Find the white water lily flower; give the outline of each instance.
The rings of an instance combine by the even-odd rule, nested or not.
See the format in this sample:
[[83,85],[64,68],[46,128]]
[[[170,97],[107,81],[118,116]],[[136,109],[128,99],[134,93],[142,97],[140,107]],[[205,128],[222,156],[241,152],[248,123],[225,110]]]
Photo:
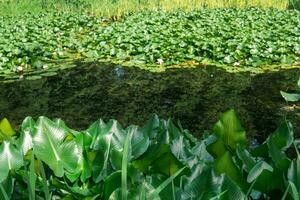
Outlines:
[[49,68],[48,65],[43,65],[43,69],[45,70]]
[[158,59],[157,60],[157,64],[162,65],[164,61],[162,61],[164,60],[160,58]]
[[271,47],[267,49],[269,53],[272,53],[273,49]]
[[239,62],[235,62],[234,65],[235,66],[240,66],[240,63]]
[[22,66],[18,66],[16,69],[17,72],[22,72],[24,70]]

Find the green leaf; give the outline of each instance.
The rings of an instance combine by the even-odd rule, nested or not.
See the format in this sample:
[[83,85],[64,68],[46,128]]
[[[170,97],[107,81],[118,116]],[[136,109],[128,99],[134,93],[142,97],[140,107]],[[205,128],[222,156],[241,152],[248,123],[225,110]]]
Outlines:
[[9,121],[5,118],[1,120],[0,123],[0,136],[4,137],[1,139],[5,139],[7,137],[9,138],[15,135],[16,133],[12,127]]
[[121,187],[121,170],[120,170],[111,174],[107,177],[105,178],[104,183],[104,200],[110,199],[109,198],[113,192],[114,191],[118,188]]
[[218,157],[222,156],[222,154],[226,153],[227,149],[231,151],[236,151],[237,145],[240,145],[243,149],[246,145],[246,136],[245,131],[242,127],[236,115],[234,110],[229,110],[223,114],[218,122],[214,125],[213,132],[217,137],[217,141],[214,143],[210,144],[208,148],[209,152]]
[[45,170],[42,162],[40,162],[42,161],[38,159],[38,162],[40,169],[42,177],[42,181],[41,181],[42,183],[43,191],[45,198],[45,200],[51,200],[51,195],[49,189],[47,180]]
[[14,178],[10,175],[8,175],[8,177],[1,183],[0,184],[1,189],[0,194],[0,199],[3,200],[8,200],[12,198],[12,194],[13,194],[16,188],[15,186],[16,182]]
[[292,161],[289,167],[287,177],[289,181],[293,183],[296,187],[297,189],[298,187],[298,191],[300,194],[300,156],[297,156],[297,159]]
[[27,130],[31,132],[33,132],[34,128],[35,122],[32,117],[26,117],[23,121],[21,125],[21,131],[23,131]]
[[299,191],[298,193],[299,187],[297,191],[297,188],[293,182],[289,181],[288,184],[289,182],[290,189],[290,193],[293,199],[295,200],[299,200]]
[[147,134],[150,139],[152,139],[156,137],[157,135],[157,133],[159,126],[160,121],[157,115],[153,115],[146,123],[141,130],[143,133]]
[[32,132],[28,129],[24,129],[26,130],[22,131],[20,136],[17,141],[17,147],[21,150],[23,155],[26,155],[28,151],[32,149],[33,145]]
[[14,145],[7,141],[4,141],[2,145],[0,147],[0,183],[6,179],[10,170],[16,170],[20,169],[23,165],[23,157],[20,151],[17,150],[14,146]]
[[279,128],[268,138],[267,143],[269,149],[269,153],[276,166],[280,169],[285,170],[289,167],[290,163],[290,161],[287,157],[284,152],[288,147],[290,147],[294,139],[293,134],[294,136],[291,123],[287,121],[284,121],[284,122],[280,124]]
[[113,172],[113,170],[120,170],[122,163],[122,153],[126,135],[125,131],[117,121],[111,120],[108,124],[98,128],[99,133],[92,133],[97,136],[94,142],[93,149],[97,150],[97,157],[92,165],[97,165],[102,166],[96,170],[94,169],[95,176],[94,179],[97,182],[101,181],[105,177]]
[[237,149],[237,155],[242,162],[243,164],[243,168],[248,172],[255,166],[256,162],[255,160],[246,149],[243,149],[239,147]]
[[247,182],[250,183],[252,182],[259,177],[264,170],[269,170],[267,171],[273,172],[273,167],[269,165],[269,164],[264,161],[261,161],[259,162],[250,170],[248,175],[247,178]]
[[229,200],[227,199],[234,200],[239,200],[246,199],[246,197],[241,188],[233,181],[228,177],[226,176],[225,175],[222,183],[221,186],[221,191],[225,192],[224,194],[220,193],[222,194],[220,199],[225,200]]
[[196,198],[203,199],[208,199],[213,198],[219,191],[220,193],[220,176],[216,176],[213,170],[211,169],[205,169],[200,171],[199,172],[199,173],[195,175],[192,173],[188,179],[187,178],[188,182],[183,183],[183,190],[180,195],[180,199],[186,200],[191,199],[198,199]]
[[280,92],[281,95],[286,101],[295,102],[300,100],[300,94],[292,93],[288,93],[281,91]]
[[0,190],[2,194],[3,199],[6,200],[10,200],[10,199],[2,184],[1,182],[0,185]]
[[214,168],[218,174],[220,174],[224,173],[228,176],[234,181],[241,187],[244,189],[245,187],[245,182],[243,179],[241,172],[234,163],[232,159],[233,157],[231,153],[227,151],[227,152],[224,153],[222,157],[216,159],[214,163]]
[[129,157],[129,148],[131,140],[133,133],[137,131],[137,127],[133,126],[131,126],[128,130],[125,141],[123,150],[122,161],[121,181],[122,199],[123,200],[127,200],[127,191],[128,193],[127,184],[127,172]]
[[173,174],[180,169],[182,165],[171,152],[169,145],[165,144],[158,144],[156,145],[150,146],[146,152],[139,159],[135,160],[132,162],[135,168],[139,169],[143,172],[154,173],[162,173],[168,176],[172,175]]
[[79,148],[74,140],[68,141],[64,141],[67,136],[68,132],[57,124],[45,117],[40,117],[37,121],[33,136],[33,147],[34,153],[36,157],[46,163],[54,172],[56,176],[61,177],[64,175],[64,171],[66,170],[70,172],[75,172],[77,168],[77,164],[79,160],[79,156],[82,155]]
[[215,174],[213,169],[206,168],[191,181],[184,184],[184,188],[180,195],[180,199],[184,200],[195,199],[205,200],[208,199],[223,199],[225,200],[230,199],[240,200],[246,198],[240,187],[227,176],[228,175],[223,174],[219,176]]
[[183,172],[183,169],[184,171],[186,167],[183,167],[167,179],[156,188],[155,189],[154,191],[150,193],[148,199],[152,199],[158,196],[161,191],[167,186],[182,172]]
[[26,172],[27,184],[29,195],[29,199],[31,200],[35,200],[35,196],[36,182],[37,177],[35,173],[34,163],[35,161],[33,153],[31,156],[30,166],[29,164],[29,170]]

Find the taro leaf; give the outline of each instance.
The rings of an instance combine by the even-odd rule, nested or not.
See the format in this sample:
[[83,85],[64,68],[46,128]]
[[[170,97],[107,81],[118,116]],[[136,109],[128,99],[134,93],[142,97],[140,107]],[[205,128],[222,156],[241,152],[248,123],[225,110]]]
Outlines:
[[29,170],[27,170],[26,175],[27,181],[27,185],[30,198],[30,200],[34,200],[35,199],[35,195],[36,181],[37,177],[35,173],[34,163],[35,161],[33,153],[31,156],[30,166],[29,164]]
[[106,125],[98,128],[101,129],[94,129],[94,131],[98,131],[98,133],[90,133],[93,135],[99,135],[95,139],[94,145],[93,149],[98,150],[97,157],[94,161],[93,165],[97,165],[102,166],[94,169],[94,179],[97,183],[102,180],[107,176],[112,173],[113,169],[121,169],[122,155],[122,151],[125,140],[125,132],[117,121],[112,120]]
[[109,200],[121,200],[122,198],[122,193],[121,188],[118,188],[114,191],[113,192],[109,198]]
[[1,120],[0,123],[0,137],[1,139],[5,139],[15,135],[16,133],[12,127],[9,121],[5,118]]
[[21,136],[18,138],[17,143],[17,147],[21,150],[23,155],[26,155],[28,151],[32,149],[33,145],[32,134],[29,129],[25,129],[27,130],[21,132]]
[[234,200],[239,200],[246,199],[246,196],[238,185],[227,176],[225,175],[223,175],[223,181],[221,185],[221,191],[224,192],[221,196],[222,197],[219,199],[225,200],[229,200],[227,199]]
[[248,172],[255,166],[256,162],[255,160],[246,149],[243,149],[238,146],[237,149],[237,155],[242,162],[243,164],[243,169],[245,169],[247,173]]
[[[150,199],[148,197],[150,193],[154,191],[155,188],[149,183],[147,181],[143,181],[141,184],[134,188],[129,192],[129,194],[128,198],[131,200],[146,200]],[[158,200],[162,199],[158,196],[154,197],[150,200]]]
[[190,152],[191,147],[188,141],[184,136],[180,135],[180,136],[172,140],[170,147],[173,154],[178,160],[184,163],[187,162],[188,159],[191,155],[191,150]]
[[300,100],[300,94],[292,93],[288,93],[281,91],[280,92],[281,96],[287,101],[294,102],[296,102]]
[[220,188],[220,177],[216,176],[212,169],[206,169],[194,178],[188,178],[192,181],[184,184],[184,187],[182,192],[180,195],[180,199],[184,200],[193,199],[209,199],[219,192]]
[[215,134],[222,139],[225,145],[231,149],[235,150],[238,143],[241,147],[245,147],[246,143],[246,138],[245,131],[241,125],[239,120],[236,115],[235,110],[231,109],[222,115],[220,120],[215,124],[213,129]]
[[284,152],[292,143],[293,141],[293,137],[294,133],[293,132],[291,123],[287,121],[284,121],[284,122],[280,124],[279,128],[268,138],[267,143],[269,149],[269,153],[277,168],[281,169],[285,171],[286,171],[290,164],[290,161]]
[[4,141],[2,145],[0,147],[0,183],[6,179],[8,175],[10,170],[17,170],[23,166],[23,157],[21,151],[17,150],[14,146],[14,145],[7,141]]
[[21,131],[23,131],[27,130],[32,132],[34,130],[35,122],[32,117],[26,117],[23,121],[21,125]]
[[101,132],[94,141],[94,149],[99,149],[97,153],[97,158],[101,159],[95,159],[96,162],[101,162],[97,164],[102,167],[94,170],[98,177],[95,180],[99,181],[112,172],[112,168],[116,170],[121,169],[122,161],[122,154],[124,146],[125,141],[126,133],[132,132],[132,136],[129,147],[129,161],[133,159],[137,158],[141,155],[146,151],[148,147],[150,142],[148,137],[145,133],[141,132],[135,127],[131,126],[124,130],[117,121],[113,120],[103,127],[103,125],[97,130]]
[[209,153],[217,158],[221,157],[227,150],[227,148],[222,140],[218,138],[213,135],[211,137],[207,138],[207,150]]
[[84,133],[84,142],[85,146],[90,146],[94,149],[97,149],[98,147],[98,141],[95,140],[99,139],[101,139],[97,136],[102,133],[101,132],[106,126],[105,122],[104,121],[100,119],[92,124]]
[[161,192],[162,191],[178,176],[187,168],[185,167],[184,167],[180,169],[173,174],[163,182],[156,188],[155,189],[155,190],[150,192],[148,197],[146,198],[149,199],[155,199]]
[[[162,199],[158,196],[156,196],[149,198],[149,194],[153,191],[154,191],[154,189],[152,185],[146,182],[143,182],[142,184],[137,187],[133,188],[130,191],[129,189],[128,199],[133,200],[159,200]],[[118,200],[122,199],[121,190],[121,188],[118,188],[112,193],[109,199],[110,200]]]
[[81,133],[76,135],[75,139],[78,149],[79,147],[79,152],[82,152],[82,154],[79,158],[77,165],[76,172],[78,173],[71,172],[73,173],[65,172],[69,180],[73,182],[80,176],[80,180],[83,182],[91,176],[92,172],[92,165],[91,167],[92,161],[89,156],[88,147],[84,146],[86,145],[85,141],[84,141],[86,137],[85,138],[84,133]]
[[[268,170],[263,170],[262,172],[257,178],[253,187],[254,189],[264,193],[267,193],[273,190],[278,189],[280,190],[281,189],[284,187],[284,183],[283,176],[282,172],[276,168],[273,168],[273,172],[272,172]],[[277,178],[274,178],[275,177]]]
[[177,127],[173,124],[172,120],[168,119],[170,120],[161,120],[160,122],[159,131],[157,136],[156,139],[159,143],[166,144],[170,144],[172,140],[181,136],[182,134]]
[[251,151],[251,155],[255,157],[259,157],[268,158],[269,156],[269,152],[267,142],[266,140],[264,143],[255,148]]
[[122,162],[121,177],[121,184],[122,200],[127,200],[128,194],[128,186],[127,182],[128,178],[128,172],[127,174],[128,168],[128,163],[130,159],[129,150],[130,143],[133,133],[136,132],[137,128],[136,126],[130,126],[128,129],[125,141],[123,148]]
[[155,144],[157,145],[150,146],[146,152],[138,159],[133,161],[133,166],[142,171],[143,172],[158,173],[162,173],[168,176],[172,175],[173,174],[177,171],[179,170],[182,165],[180,161],[178,161],[171,151],[169,145],[165,144]]
[[110,199],[109,198],[114,191],[118,188],[121,187],[121,172],[120,170],[111,174],[107,177],[104,180],[104,192],[103,190],[104,200]]
[[[237,147],[238,143],[243,149],[246,145],[246,136],[245,131],[242,127],[233,109],[231,109],[223,114],[220,119],[214,126],[213,130],[218,139],[215,143],[211,144],[212,146],[208,147],[208,150],[212,153],[218,157],[219,157],[226,152],[224,147],[225,145],[226,149],[235,151]],[[219,150],[221,149],[222,151]]]
[[141,130],[143,133],[147,134],[150,139],[152,139],[156,137],[157,135],[157,130],[159,126],[160,122],[160,121],[157,115],[153,115],[146,123]]
[[55,123],[57,127],[61,127],[67,134],[67,136],[71,138],[72,140],[74,135],[75,136],[76,136],[80,133],[70,128],[60,119],[55,119],[53,122]]
[[192,155],[196,156],[198,159],[199,160],[206,162],[213,162],[214,160],[214,158],[210,155],[206,149],[207,145],[206,147],[205,141],[200,141],[202,142],[198,142],[191,150]]
[[259,162],[250,170],[247,178],[247,182],[250,183],[252,182],[260,176],[264,170],[269,170],[267,171],[273,172],[273,168],[269,164],[264,161],[261,161]]
[[288,172],[287,176],[289,181],[293,182],[293,183],[296,187],[297,189],[298,187],[298,192],[300,195],[300,156],[298,156],[297,159],[292,161],[288,170]]
[[130,132],[132,132],[132,136],[130,141],[129,152],[130,160],[135,159],[142,155],[144,153],[145,153],[149,146],[150,142],[148,135],[143,132],[139,131],[136,127],[135,129],[134,126],[131,126],[126,129],[127,134]]
[[15,183],[15,179],[10,175],[8,175],[6,179],[1,183],[0,183],[4,190],[5,194],[4,194],[2,190],[2,193],[0,189],[0,200],[9,199],[11,199],[11,195],[13,194],[15,186],[14,187]]
[[189,130],[185,129],[183,129],[181,124],[179,120],[178,122],[178,126],[183,135],[194,145],[198,143],[198,139],[189,132]]
[[224,153],[222,157],[218,158],[215,160],[214,167],[217,173],[220,174],[224,173],[232,179],[237,184],[244,189],[245,189],[246,186],[242,176],[241,172],[234,163],[232,159],[232,154],[228,151]]
[[54,172],[56,176],[61,177],[64,175],[64,171],[66,170],[70,172],[76,172],[77,164],[81,155],[80,149],[74,140],[70,141],[64,141],[67,136],[68,131],[63,128],[58,126],[58,124],[52,121],[45,117],[40,117],[37,121],[33,136],[33,147],[34,153],[36,157],[46,163]]
[[220,175],[221,176],[216,175],[212,169],[206,169],[194,179],[190,183],[186,183],[183,190],[180,195],[180,199],[184,200],[195,199],[203,200],[210,199],[214,198],[216,196],[220,196],[220,199],[230,199],[237,200],[244,199],[245,197],[244,193],[242,191],[229,177],[224,174]]
[[299,194],[298,190],[300,190],[299,187],[297,190],[297,188],[293,182],[289,181],[288,180],[290,190],[289,190],[291,195],[293,198],[293,200],[299,200]]

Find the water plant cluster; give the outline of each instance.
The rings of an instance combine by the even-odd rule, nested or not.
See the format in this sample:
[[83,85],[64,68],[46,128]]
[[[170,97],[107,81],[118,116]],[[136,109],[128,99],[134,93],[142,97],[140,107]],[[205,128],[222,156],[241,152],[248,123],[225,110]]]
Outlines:
[[115,119],[108,122],[99,119],[84,131],[77,131],[70,129],[61,119],[51,120],[45,117],[41,117],[36,121],[30,117],[25,118],[18,131],[14,130],[7,119],[3,119],[0,123],[0,199],[148,199],[173,199],[210,199],[239,200],[248,198],[257,199],[279,198],[286,199],[299,199],[300,177],[300,169],[299,140],[294,140],[291,122],[283,121],[277,130],[268,137],[264,143],[249,148],[245,133],[233,109],[223,114],[218,122],[214,125],[213,130],[204,134],[203,139],[199,140],[193,137],[188,130],[183,129],[180,124],[176,125],[170,120],[163,120],[154,115],[142,128],[132,125],[124,129]]
[[264,10],[255,8],[247,9],[203,9],[191,12],[179,11],[167,12],[159,10],[132,14],[125,16],[119,20],[113,21],[90,15],[67,13],[27,14],[20,17],[4,16],[0,17],[0,73],[7,73],[46,68],[52,63],[63,60],[86,59],[87,58],[144,67],[151,69],[177,65],[212,64],[226,65],[239,67],[286,64],[294,64],[299,63],[300,51],[300,12],[271,9]]

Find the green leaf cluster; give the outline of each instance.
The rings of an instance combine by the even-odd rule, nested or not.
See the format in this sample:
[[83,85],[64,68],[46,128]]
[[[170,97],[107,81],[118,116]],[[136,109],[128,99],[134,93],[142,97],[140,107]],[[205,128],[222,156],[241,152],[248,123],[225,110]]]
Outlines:
[[[124,128],[115,120],[108,121],[98,120],[87,129],[82,131],[76,131],[66,126],[64,122],[59,119],[51,120],[45,117],[39,117],[36,122],[30,117],[25,118],[18,131],[14,130],[7,119],[3,119],[0,124],[0,199],[105,199],[109,200],[118,199],[162,199],[167,200],[184,199],[234,199],[239,200],[249,198],[255,199],[274,198],[280,195],[285,199],[299,199],[300,177],[300,166],[299,141],[294,139],[291,122],[284,121],[275,132],[268,137],[265,142],[254,148],[247,148],[246,133],[233,110],[229,110],[223,114],[210,133],[206,133],[201,140],[196,139],[186,130],[174,124],[171,119],[163,120],[154,115],[144,126],[140,127],[134,125]],[[294,151],[296,154],[289,154],[288,151]]]
[[239,67],[286,64],[294,64],[299,63],[300,51],[300,32],[299,11],[285,11],[273,9],[262,10],[257,8],[237,9],[202,9],[189,12],[181,11],[166,12],[162,11],[145,11],[128,15],[117,21],[113,21],[90,15],[71,13],[60,13],[26,14],[22,16],[0,16],[0,73],[9,73],[43,69],[45,65],[52,67],[54,63],[79,59],[93,59],[152,69],[177,65],[215,64]]

